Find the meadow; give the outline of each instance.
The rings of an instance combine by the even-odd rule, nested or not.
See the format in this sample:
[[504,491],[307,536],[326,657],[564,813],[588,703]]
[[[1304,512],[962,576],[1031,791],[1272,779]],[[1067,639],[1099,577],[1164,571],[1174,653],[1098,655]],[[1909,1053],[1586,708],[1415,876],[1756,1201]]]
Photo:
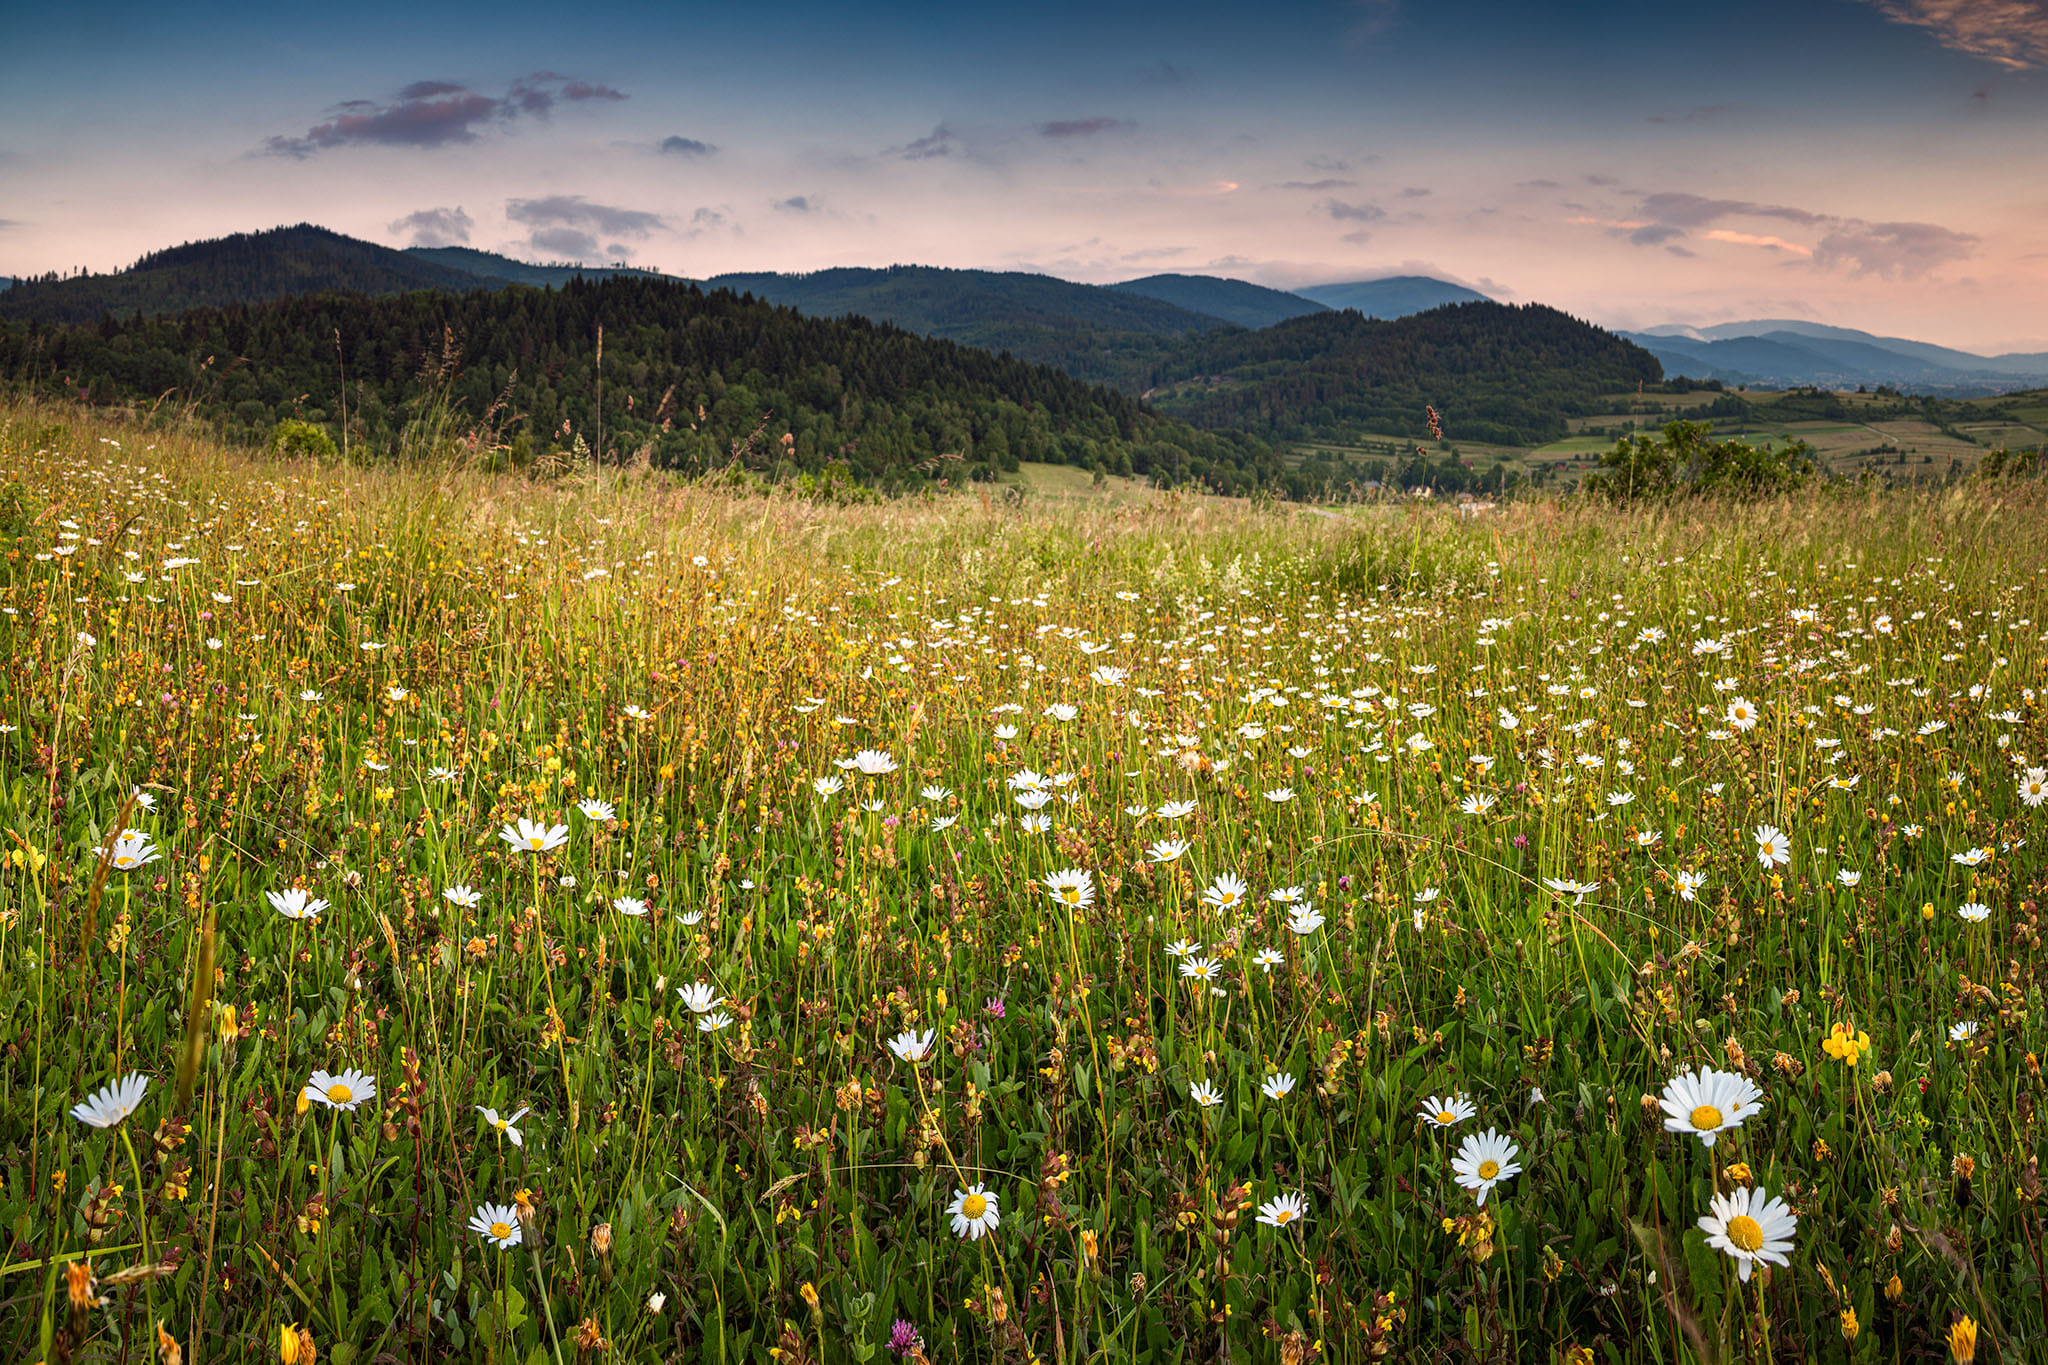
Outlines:
[[2039,1173],[2048,558],[2039,485],[1816,490],[1770,505],[1631,510],[1529,499],[1475,520],[1416,503],[1306,509],[1134,492],[1014,502],[962,493],[847,508],[612,469],[530,478],[460,463],[269,462],[164,428],[21,404],[0,409],[0,1199],[0,1356],[17,1361],[750,1361],[813,1362],[2034,1360],[2048,1352]]

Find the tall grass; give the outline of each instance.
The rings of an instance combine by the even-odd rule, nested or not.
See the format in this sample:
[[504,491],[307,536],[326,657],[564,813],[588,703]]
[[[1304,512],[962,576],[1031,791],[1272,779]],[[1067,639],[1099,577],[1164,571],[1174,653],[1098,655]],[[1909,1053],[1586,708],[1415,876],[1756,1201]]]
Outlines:
[[[1428,508],[1357,507],[1336,518],[1193,498],[1047,511],[960,498],[849,507],[740,496],[597,467],[541,482],[426,456],[379,468],[268,463],[163,429],[21,406],[0,411],[5,520],[0,718],[0,1349],[20,1361],[143,1359],[166,1331],[189,1361],[273,1358],[290,1328],[330,1360],[1020,1360],[1937,1359],[1958,1315],[1978,1323],[1980,1358],[2034,1359],[2046,1342],[2037,1193],[2042,812],[2022,792],[2043,751],[2044,546],[2036,492],[1827,493],[1761,506],[1626,512],[1534,501],[1475,522]],[[1742,1279],[1697,1224],[1738,1187],[1784,1197],[1800,1217],[1788,1264]],[[1664,1129],[1655,1099],[1680,1070],[1708,1065],[1755,1081],[1765,1100],[1713,1146]],[[1512,1138],[1523,1170],[1476,1202],[1448,1163],[1478,1128]],[[67,1111],[128,1070],[151,1081],[135,1114],[97,1129]],[[344,1111],[302,1097],[313,1071],[370,1075],[376,1099]],[[499,837],[518,818],[568,826],[562,847],[531,854]],[[468,1226],[481,1204],[512,1206],[521,1240],[503,1251]],[[980,1185],[1001,1222],[962,1240],[947,1210]],[[1444,1130],[1417,1116],[1425,1098],[1465,1094],[1477,1117]],[[133,826],[162,856],[127,872],[104,855]],[[328,904],[316,920],[283,917],[268,897],[295,887]],[[723,1000],[715,1030],[676,991],[700,980]],[[1323,920],[1298,933],[1274,892],[1296,887]],[[1063,868],[1089,873],[1090,905],[1047,894]],[[1789,864],[1759,864],[1755,827],[1788,835]],[[1870,1043],[1852,1067],[1825,1046],[1837,1024]],[[1259,1209],[1292,1192],[1306,1219],[1262,1224]],[[889,1044],[933,1031],[921,1062]]]

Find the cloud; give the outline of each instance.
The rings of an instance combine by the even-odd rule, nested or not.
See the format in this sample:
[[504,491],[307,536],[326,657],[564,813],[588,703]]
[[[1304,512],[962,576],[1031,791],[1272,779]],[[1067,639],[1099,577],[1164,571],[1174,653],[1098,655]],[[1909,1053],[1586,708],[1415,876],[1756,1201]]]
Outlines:
[[1813,259],[1818,266],[1845,266],[1854,274],[1897,279],[1921,277],[1939,266],[1971,256],[1979,239],[1974,235],[1956,232],[1933,224],[1909,222],[1865,223],[1850,220],[1823,238],[1813,250]]
[[1325,192],[1335,189],[1355,187],[1357,182],[1349,179],[1337,178],[1326,178],[1312,181],[1293,181],[1281,182],[1271,188],[1282,190]]
[[511,220],[536,228],[567,226],[588,228],[605,235],[643,237],[668,225],[660,215],[649,212],[589,202],[579,195],[555,195],[536,199],[513,199],[507,201],[506,216]]
[[719,150],[715,145],[696,139],[676,135],[672,135],[663,139],[657,148],[661,153],[691,158],[711,156]]
[[956,135],[942,122],[929,135],[917,139],[903,146],[888,149],[882,154],[910,161],[944,158],[952,155],[960,148]]
[[1037,126],[1038,134],[1048,138],[1062,140],[1080,137],[1088,137],[1114,131],[1126,130],[1135,126],[1131,121],[1103,116],[1097,116],[1083,119],[1047,122]]
[[532,248],[551,253],[557,257],[581,262],[598,255],[598,239],[588,232],[568,227],[552,227],[536,230],[530,234],[529,241]]
[[473,220],[461,207],[452,208],[438,207],[419,210],[389,224],[388,230],[395,235],[411,234],[411,245],[417,247],[442,247],[469,243]]
[[2048,66],[2048,0],[1864,0],[1894,22],[1928,29],[1943,46],[2016,70]]
[[1406,187],[1401,192],[1403,198],[1418,198],[1430,196],[1433,192],[1429,187]]
[[1629,231],[1629,240],[1636,245],[1654,245],[1663,244],[1686,235],[1684,228],[1669,224],[1653,223],[1636,227]]
[[484,129],[525,117],[546,117],[558,102],[617,101],[627,97],[612,87],[563,77],[553,72],[536,72],[514,80],[503,97],[491,96],[460,83],[435,78],[406,84],[388,104],[356,98],[332,107],[328,120],[314,125],[300,136],[274,135],[263,144],[267,154],[303,159],[324,151],[350,146],[396,146],[430,149],[476,142]]
[[1639,212],[1657,222],[1685,228],[1702,227],[1730,216],[1772,217],[1810,225],[1826,221],[1825,216],[1788,206],[1758,204],[1745,201],[1708,198],[1683,192],[1666,192],[1649,195],[1641,203]]
[[1814,249],[1776,235],[1747,233],[1729,229],[1712,229],[1701,234],[1702,239],[1733,244],[1754,246],[1810,258],[1814,253]]
[[812,197],[805,195],[797,195],[773,202],[772,207],[779,211],[801,214],[807,214],[819,211],[820,205]]
[[1385,217],[1384,211],[1373,204],[1355,204],[1331,198],[1316,206],[1336,221],[1371,222]]

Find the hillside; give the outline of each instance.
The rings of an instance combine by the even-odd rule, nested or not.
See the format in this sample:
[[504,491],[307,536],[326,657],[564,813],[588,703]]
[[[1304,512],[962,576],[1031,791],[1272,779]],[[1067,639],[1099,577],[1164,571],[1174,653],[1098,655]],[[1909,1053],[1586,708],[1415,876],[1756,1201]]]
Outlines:
[[1425,406],[1436,406],[1452,439],[1528,446],[1564,435],[1567,417],[1602,410],[1601,395],[1662,379],[1658,361],[1640,347],[1549,307],[1480,302],[1450,305],[1393,321],[1372,320],[1348,310],[1299,318],[1261,331],[1219,335],[1186,345],[1155,377],[1153,395],[1160,409],[1204,426],[1239,428],[1273,439],[1344,438],[1363,430],[1425,436]]
[[125,270],[112,274],[23,280],[0,295],[0,317],[87,324],[109,314],[119,317],[173,313],[200,307],[222,307],[317,292],[348,291],[379,295],[426,289],[460,291],[497,286],[468,271],[305,224],[182,245],[146,255]]
[[1108,286],[1108,288],[1160,300],[1195,313],[1202,314],[1255,330],[1295,317],[1325,311],[1325,306],[1303,297],[1238,280],[1199,275],[1159,274]]
[[[256,441],[289,416],[340,432],[334,336],[343,344],[351,445],[389,450],[443,428],[496,427],[521,454],[585,443],[612,459],[644,456],[656,465],[698,470],[724,465],[758,428],[761,437],[748,463],[781,477],[839,466],[852,478],[884,486],[991,477],[1029,459],[1243,491],[1272,480],[1279,462],[1258,439],[1196,431],[1121,394],[1039,366],[857,319],[827,320],[679,282],[626,277],[572,282],[553,292],[512,285],[496,291],[419,292],[388,298],[328,294],[82,327],[19,321],[0,323],[0,375],[41,375],[43,390],[111,404],[177,395],[229,437]],[[601,411],[595,339],[604,327]]]
[[2048,380],[2048,353],[2019,353],[1985,356],[1923,342],[1797,320],[1773,319],[1700,327],[1667,325],[1623,335],[1659,355],[1667,371],[1695,378],[1780,387],[1815,385],[1841,388],[1886,385],[1924,392],[1960,395],[1994,393]]
[[1425,276],[1398,276],[1374,280],[1315,285],[1294,291],[1297,295],[1336,310],[1352,309],[1369,318],[1396,319],[1448,304],[1489,301],[1486,296],[1463,286]]
[[414,248],[407,248],[403,254],[499,283],[513,283],[539,287],[557,287],[577,278],[603,278],[620,275],[654,279],[665,278],[657,272],[624,267],[569,265],[538,265],[520,261],[498,254],[467,247]]

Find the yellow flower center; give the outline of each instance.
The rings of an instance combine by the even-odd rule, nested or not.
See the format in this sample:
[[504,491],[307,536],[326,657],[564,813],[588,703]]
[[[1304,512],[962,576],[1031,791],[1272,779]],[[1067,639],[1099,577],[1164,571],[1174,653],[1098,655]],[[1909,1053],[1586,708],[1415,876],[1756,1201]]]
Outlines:
[[509,1120],[501,1118],[493,1120],[494,1126],[500,1131],[505,1131],[509,1126]]
[[1275,1212],[1273,1216],[1273,1222],[1277,1225],[1285,1225],[1295,1216],[1294,1211],[1290,1208],[1283,1207]]
[[499,1240],[505,1240],[511,1235],[511,1226],[503,1222],[495,1222],[490,1225],[489,1233],[492,1238]]
[[977,1193],[967,1195],[961,1204],[961,1212],[964,1217],[970,1220],[979,1220],[987,1211],[987,1199],[982,1195]]
[[1451,1109],[1441,1109],[1435,1116],[1436,1122],[1442,1125],[1449,1125],[1455,1122],[1457,1117]]
[[123,854],[117,856],[114,860],[117,866],[124,868],[128,867],[134,864],[135,860],[131,855]]
[[1759,1223],[1749,1215],[1738,1215],[1727,1223],[1726,1234],[1731,1244],[1741,1251],[1755,1253],[1763,1244],[1763,1232]]
[[540,850],[543,846],[544,841],[541,836],[535,835],[528,838],[528,843],[531,850]]
[[1719,1129],[1723,1122],[1723,1115],[1719,1109],[1712,1105],[1704,1104],[1695,1108],[1690,1115],[1690,1120],[1695,1130],[1708,1131]]
[[1477,1173],[1480,1179],[1489,1181],[1495,1179],[1499,1174],[1501,1168],[1498,1162],[1489,1159],[1481,1163],[1478,1168]]
[[329,1086],[326,1094],[329,1101],[336,1104],[347,1103],[354,1098],[352,1089],[344,1083],[337,1082]]
[[1070,904],[1078,904],[1080,897],[1079,887],[1070,887],[1064,889],[1062,893],[1063,899]]

